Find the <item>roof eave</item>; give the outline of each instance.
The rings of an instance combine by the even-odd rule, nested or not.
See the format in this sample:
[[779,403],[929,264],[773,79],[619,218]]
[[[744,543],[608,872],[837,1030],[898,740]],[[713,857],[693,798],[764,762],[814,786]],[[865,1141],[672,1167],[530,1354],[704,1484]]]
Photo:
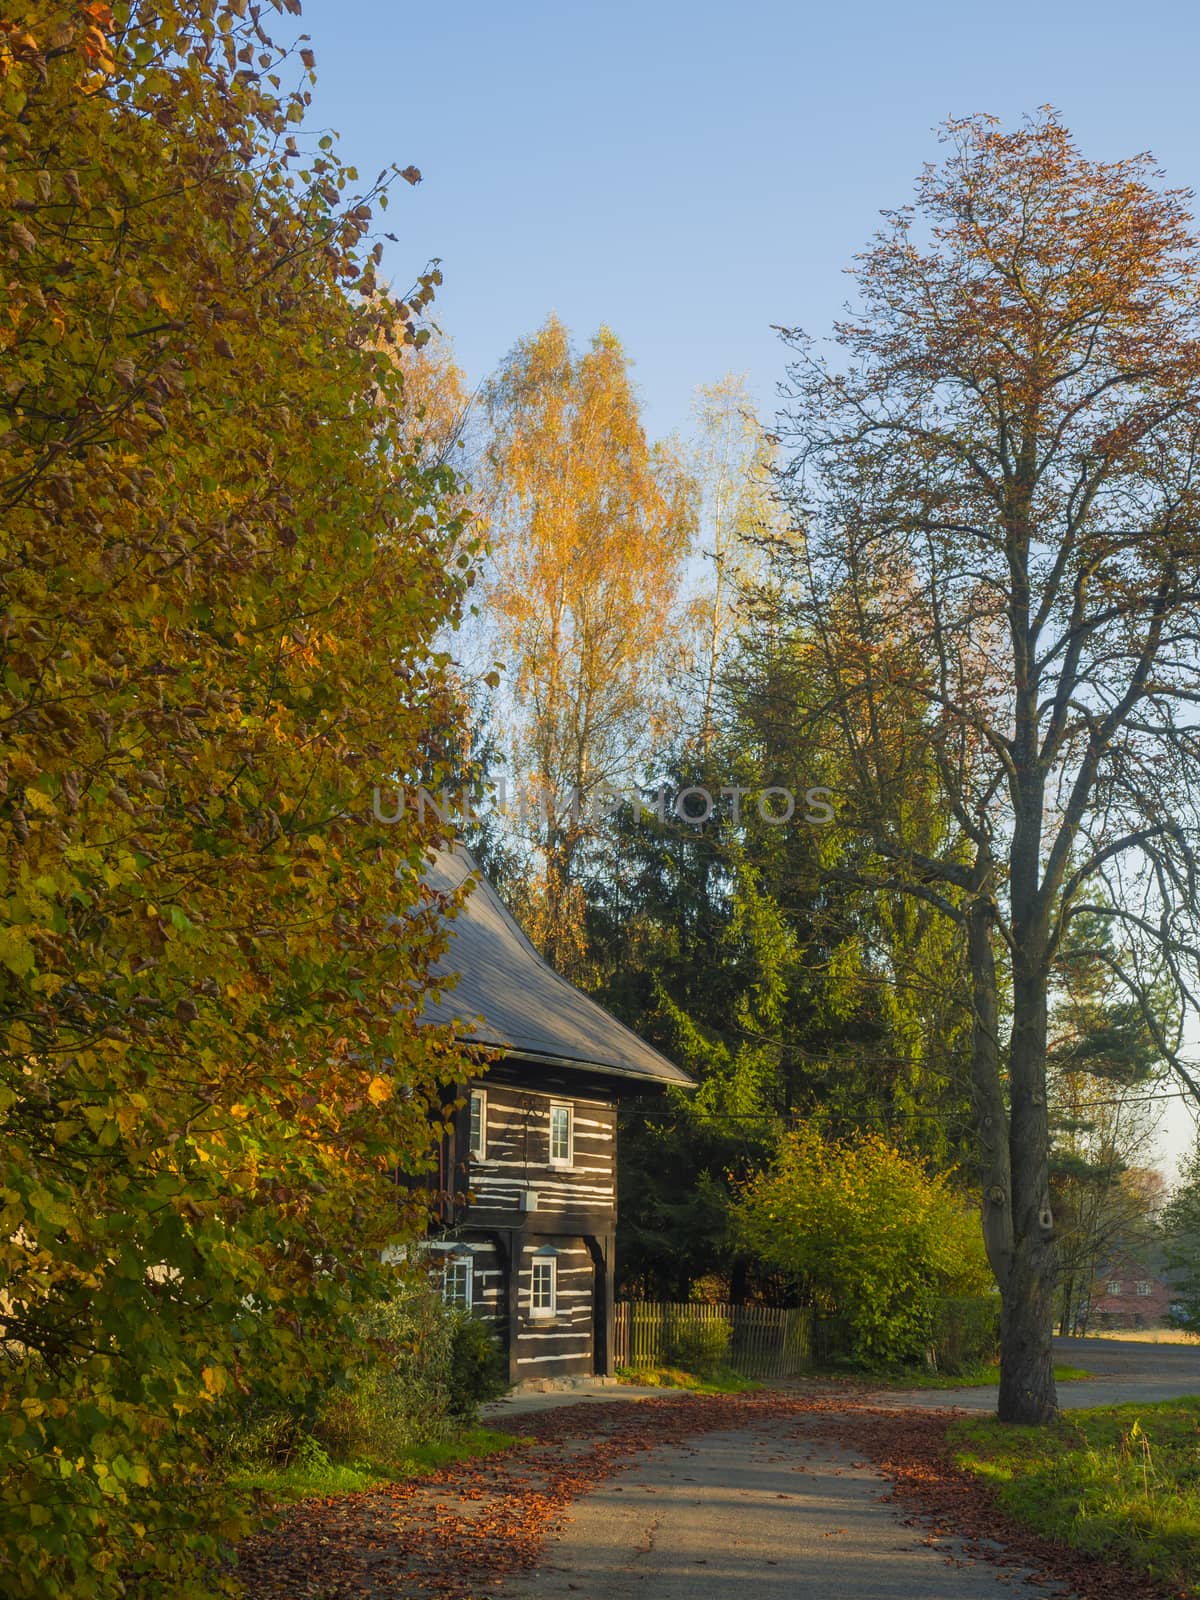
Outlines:
[[465,1039],[464,1042],[499,1052],[503,1058],[514,1058],[542,1065],[556,1066],[574,1070],[587,1070],[601,1075],[619,1077],[627,1081],[659,1087],[672,1086],[693,1091],[697,1086],[692,1078],[676,1067],[679,1077],[657,1076],[583,1058],[567,1057],[479,1039]]

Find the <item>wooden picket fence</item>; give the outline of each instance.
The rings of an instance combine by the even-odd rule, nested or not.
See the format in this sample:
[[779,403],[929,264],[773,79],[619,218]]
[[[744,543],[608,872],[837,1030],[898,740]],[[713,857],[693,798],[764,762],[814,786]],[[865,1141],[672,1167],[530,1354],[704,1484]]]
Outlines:
[[806,1371],[814,1365],[814,1320],[810,1310],[753,1305],[737,1306],[724,1304],[620,1302],[615,1305],[615,1364],[633,1367],[665,1366],[678,1333],[688,1328],[726,1324],[732,1329],[728,1359],[730,1365],[745,1376],[756,1378],[783,1378]]

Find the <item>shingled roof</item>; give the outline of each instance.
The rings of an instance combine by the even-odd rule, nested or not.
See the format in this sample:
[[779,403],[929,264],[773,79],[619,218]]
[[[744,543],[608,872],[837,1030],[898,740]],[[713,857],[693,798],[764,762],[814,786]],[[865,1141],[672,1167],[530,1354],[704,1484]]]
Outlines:
[[451,892],[472,875],[477,881],[462,910],[449,923],[449,950],[434,970],[439,975],[461,974],[459,983],[443,992],[439,1001],[426,1000],[421,1019],[441,1023],[458,1023],[463,1038],[536,1061],[572,1064],[631,1079],[691,1086],[692,1078],[552,969],[532,946],[465,848],[457,846],[439,853],[425,875],[426,884],[440,892]]

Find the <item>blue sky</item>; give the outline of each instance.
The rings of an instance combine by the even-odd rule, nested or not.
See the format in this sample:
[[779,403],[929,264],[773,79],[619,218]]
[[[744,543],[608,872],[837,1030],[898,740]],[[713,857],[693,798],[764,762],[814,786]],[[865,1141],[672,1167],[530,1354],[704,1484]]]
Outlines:
[[[554,311],[582,338],[607,321],[633,358],[651,433],[688,432],[695,386],[744,369],[764,416],[772,412],[785,357],[772,323],[825,333],[851,289],[843,270],[872,234],[880,209],[905,204],[920,166],[939,154],[934,129],[946,116],[986,111],[1010,123],[1047,102],[1056,106],[1088,156],[1110,160],[1151,149],[1176,188],[1200,183],[1200,119],[1196,112],[1200,10],[1176,0],[1155,6],[1014,1],[1003,8],[925,0],[820,7],[745,0],[740,5],[616,0],[604,6],[520,0],[407,7],[392,0],[307,0],[303,21],[316,51],[318,76],[312,123],[340,131],[343,157],[368,177],[393,160],[423,170],[420,189],[400,185],[384,225],[397,234],[384,263],[396,287],[405,288],[429,257],[440,256],[446,280],[435,311],[473,382],[486,377],[516,340]],[[1171,1101],[1162,1145],[1168,1159],[1191,1139],[1191,1121],[1179,1101]]]
[[905,203],[921,163],[938,155],[933,128],[946,117],[983,110],[1012,122],[1043,103],[1055,103],[1089,155],[1107,159],[1151,148],[1179,187],[1200,181],[1200,122],[1195,113],[1200,10],[1178,2],[1141,9],[1107,2],[982,7],[931,0],[829,6],[621,0],[602,6],[522,0],[409,7],[391,0],[308,0],[303,21],[317,53],[316,120],[341,132],[344,156],[372,175],[390,160],[422,168],[422,188],[398,194],[387,223],[399,236],[385,260],[396,284],[406,284],[429,256],[441,256],[446,280],[437,311],[472,379],[484,377],[518,338],[555,310],[581,338],[608,321],[631,353],[653,433],[687,430],[691,393],[728,370],[747,370],[763,410],[770,411],[785,359],[772,323],[825,332],[850,288],[842,271],[872,232],[880,208]]

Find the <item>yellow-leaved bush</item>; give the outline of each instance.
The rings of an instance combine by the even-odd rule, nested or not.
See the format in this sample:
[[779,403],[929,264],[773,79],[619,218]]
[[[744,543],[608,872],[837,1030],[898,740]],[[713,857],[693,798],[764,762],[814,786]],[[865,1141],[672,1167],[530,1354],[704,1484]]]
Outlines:
[[952,1189],[948,1175],[930,1173],[921,1161],[891,1146],[877,1133],[834,1142],[807,1125],[786,1135],[773,1166],[744,1185],[735,1213],[735,1227],[742,1245],[763,1264],[788,1276],[811,1305],[836,1314],[846,1326],[849,1358],[864,1366],[912,1362],[923,1357],[932,1339],[938,1298],[986,1293],[995,1289],[984,1250],[977,1210]]
[[0,751],[0,1338],[0,1591],[6,1596],[212,1594],[246,1512],[213,1472],[205,1443],[227,1408],[252,1394],[263,1404],[301,1405],[351,1360],[355,1317],[381,1288],[380,1246],[418,1230],[421,1211],[395,1176],[424,1169],[432,1119],[471,1068],[447,1032],[412,1025],[443,924],[419,887],[424,838],[413,812],[388,829],[370,818],[374,783],[442,779],[459,717],[442,642],[465,600],[472,558],[459,484],[419,453],[394,346],[420,340],[415,323],[438,278],[430,271],[402,303],[376,283],[368,201],[330,147],[301,133],[311,67],[274,47],[246,0],[176,0],[116,5],[7,0],[0,26],[0,635],[3,663]]

